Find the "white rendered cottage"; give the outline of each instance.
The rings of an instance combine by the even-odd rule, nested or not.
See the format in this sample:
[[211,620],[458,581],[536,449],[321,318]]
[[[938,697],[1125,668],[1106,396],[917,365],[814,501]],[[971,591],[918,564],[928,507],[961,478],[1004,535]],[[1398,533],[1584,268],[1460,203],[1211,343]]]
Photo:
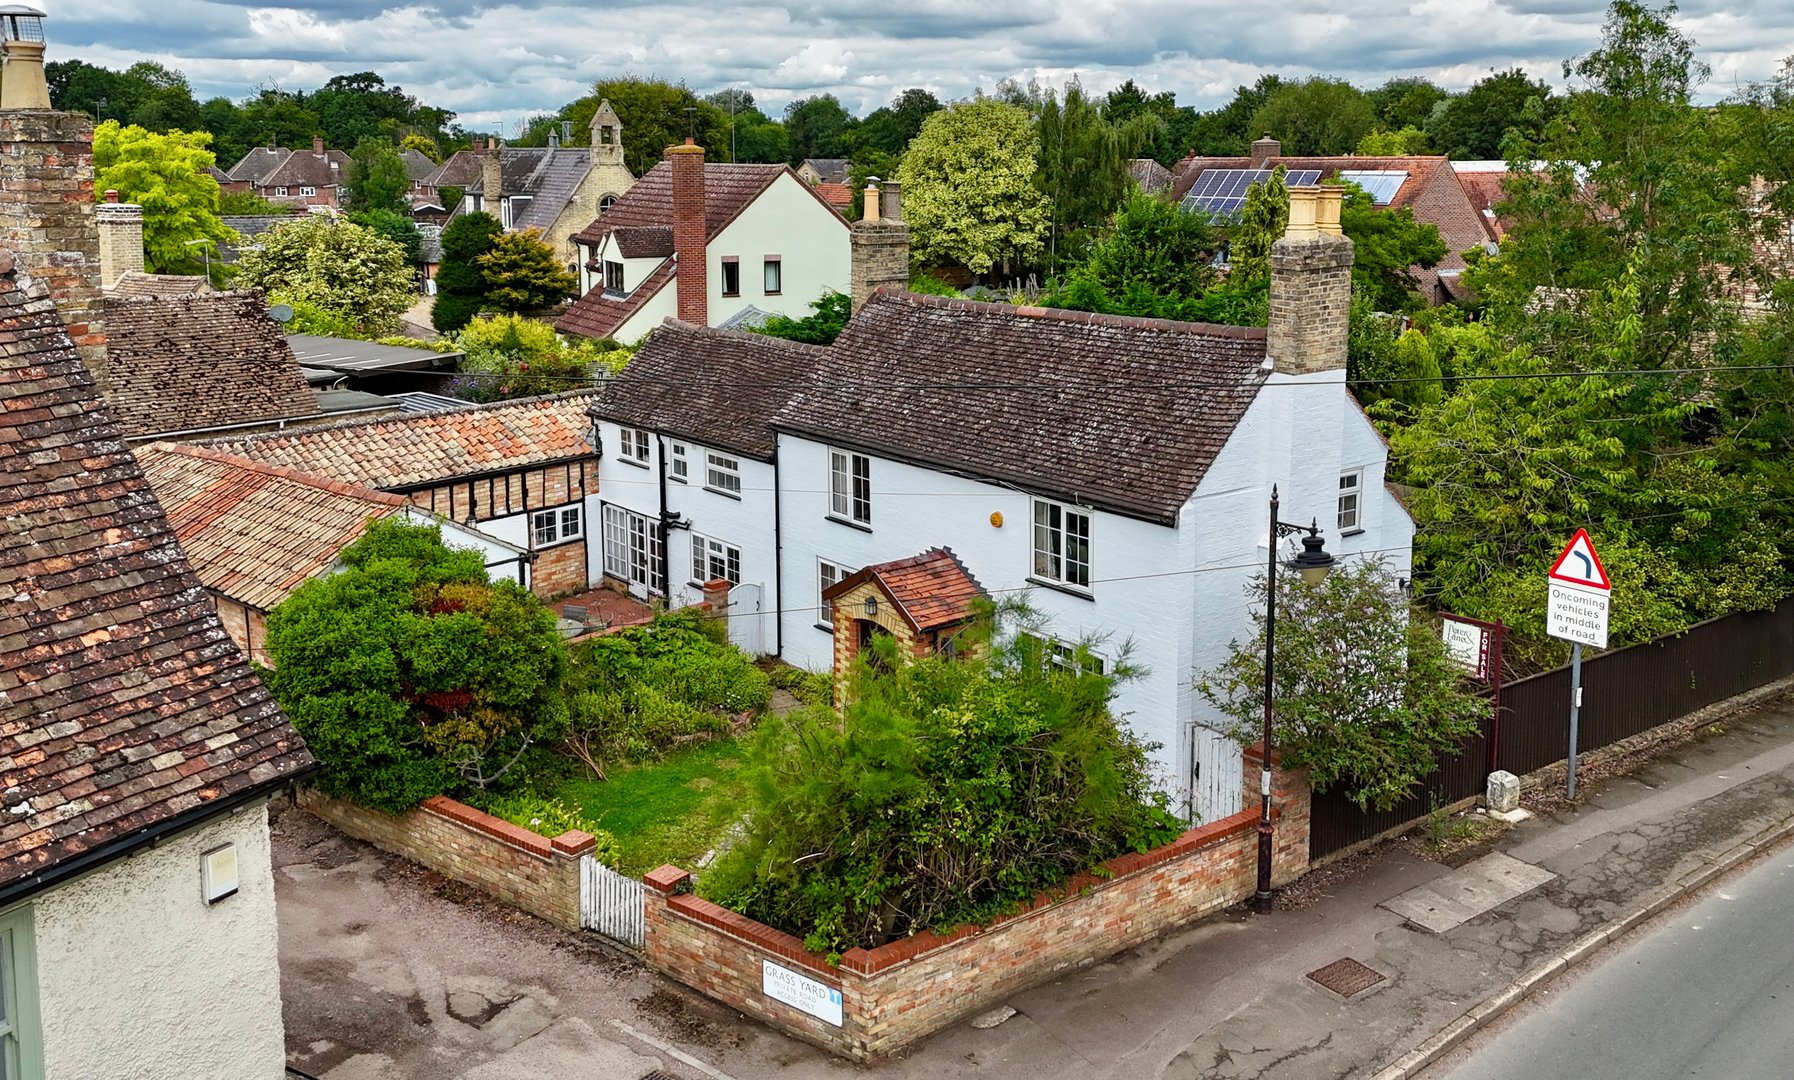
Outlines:
[[[1137,733],[1155,743],[1160,785],[1192,816],[1210,820],[1240,809],[1240,756],[1193,683],[1251,633],[1249,583],[1267,562],[1267,498],[1277,485],[1285,521],[1317,520],[1334,555],[1381,558],[1406,575],[1414,525],[1384,484],[1387,448],[1344,385],[1351,241],[1315,226],[1315,191],[1296,191],[1293,230],[1273,251],[1272,326],[1266,331],[924,297],[883,288],[872,293],[834,345],[822,350],[728,331],[702,331],[670,323],[644,347],[654,366],[627,369],[593,412],[604,424],[603,491],[616,498],[620,429],[613,437],[606,403],[637,379],[636,395],[662,395],[658,413],[629,413],[649,447],[644,478],[654,475],[660,443],[674,435],[690,445],[745,445],[745,432],[762,448],[736,490],[697,492],[662,523],[723,545],[725,561],[702,567],[760,594],[757,610],[779,613],[772,631],[756,630],[759,649],[813,670],[828,670],[835,656],[825,588],[861,568],[945,547],[992,597],[1026,593],[1066,644],[1089,639],[1106,663],[1126,652],[1145,675],[1122,686],[1117,706]],[[712,406],[681,413],[696,387]]]
[[668,317],[708,326],[751,324],[774,314],[800,318],[810,314],[812,304],[828,291],[847,291],[850,274],[848,227],[844,219],[786,165],[705,163],[703,148],[688,143],[668,148],[665,158],[573,239],[579,251],[581,297],[555,324],[564,333],[634,344]]

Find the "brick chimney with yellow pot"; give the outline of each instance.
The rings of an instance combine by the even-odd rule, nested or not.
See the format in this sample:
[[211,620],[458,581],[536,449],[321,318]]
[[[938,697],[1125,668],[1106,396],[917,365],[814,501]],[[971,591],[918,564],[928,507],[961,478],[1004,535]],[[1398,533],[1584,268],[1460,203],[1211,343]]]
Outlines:
[[676,264],[677,315],[681,320],[698,325],[707,325],[707,227],[705,217],[705,150],[688,137],[684,144],[667,148],[666,154],[671,170],[673,217],[673,242]]

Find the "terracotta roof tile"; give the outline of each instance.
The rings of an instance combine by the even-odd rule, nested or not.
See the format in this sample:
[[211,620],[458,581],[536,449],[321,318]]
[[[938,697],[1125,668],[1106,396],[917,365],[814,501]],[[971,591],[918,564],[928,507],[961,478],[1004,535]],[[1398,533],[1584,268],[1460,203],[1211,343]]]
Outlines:
[[941,547],[907,558],[865,567],[841,580],[824,592],[823,598],[830,601],[867,581],[875,581],[912,627],[921,632],[959,623],[970,615],[970,603],[989,595],[950,549]]
[[628,319],[674,281],[676,264],[670,258],[651,273],[627,296],[617,296],[597,287],[579,297],[554,324],[557,331],[600,340],[612,337]]
[[850,321],[808,384],[775,419],[774,427],[1158,521],[1173,520],[1243,416],[1264,379],[1265,335],[1263,330],[1003,305],[879,290]]
[[264,175],[257,183],[262,187],[336,186],[346,182],[351,164],[350,156],[341,150],[325,150],[321,154],[308,149],[293,152],[272,171]]
[[852,187],[845,183],[833,183],[825,181],[814,185],[814,189],[825,201],[838,210],[844,211],[851,206],[853,195]]
[[0,775],[31,811],[0,813],[0,883],[12,883],[205,804],[281,782],[313,764],[309,752],[225,632],[159,505],[43,289],[20,273],[0,275],[0,515],[7,538],[0,551]]
[[[719,232],[783,174],[796,175],[785,165],[706,162],[705,167],[705,214],[708,239],[714,239]],[[595,244],[613,229],[623,227],[658,226],[671,228],[673,222],[671,164],[663,159],[620,196],[614,205],[575,237],[580,243]],[[798,179],[805,190],[815,190]]]
[[137,449],[137,457],[199,579],[207,588],[265,612],[273,609],[300,584],[334,564],[340,550],[359,537],[370,519],[387,517],[409,505],[401,497],[261,463],[205,447],[160,443]]
[[517,469],[541,463],[593,456],[586,410],[595,391],[579,390],[552,395],[432,413],[389,415],[369,420],[237,438],[208,440],[204,445],[252,460],[380,490],[400,491],[429,486],[452,478]]

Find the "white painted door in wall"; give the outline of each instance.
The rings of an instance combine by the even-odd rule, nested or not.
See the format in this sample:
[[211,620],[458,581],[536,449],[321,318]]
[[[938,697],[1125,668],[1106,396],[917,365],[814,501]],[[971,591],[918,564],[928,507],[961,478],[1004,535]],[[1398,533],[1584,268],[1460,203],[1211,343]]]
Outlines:
[[627,582],[630,594],[644,600],[652,593],[665,593],[660,574],[664,539],[660,523],[613,505],[605,505],[604,510],[604,552],[605,574]]
[[1189,729],[1187,746],[1190,750],[1190,768],[1193,775],[1189,777],[1190,805],[1194,822],[1211,822],[1238,812],[1242,807],[1242,757],[1238,744],[1226,736],[1200,724],[1192,724]]
[[744,584],[731,589],[727,626],[730,642],[749,656],[757,657],[764,654],[761,613],[763,609],[764,590],[757,584]]

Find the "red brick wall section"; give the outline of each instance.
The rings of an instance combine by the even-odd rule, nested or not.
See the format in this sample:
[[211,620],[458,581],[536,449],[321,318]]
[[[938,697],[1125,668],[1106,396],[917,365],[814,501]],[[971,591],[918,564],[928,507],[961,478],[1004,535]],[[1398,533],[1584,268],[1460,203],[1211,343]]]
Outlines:
[[595,540],[581,539],[538,550],[531,572],[531,592],[544,597],[582,591],[587,588],[587,543]]
[[[927,932],[871,950],[850,949],[836,966],[803,948],[797,939],[689,894],[690,874],[668,865],[647,875],[645,958],[661,972],[796,1037],[857,1060],[877,1060],[961,1018],[976,1014],[1067,969],[1098,961],[1252,895],[1256,882],[1259,771],[1256,757],[1248,764],[1250,809],[1192,830],[1164,848],[1114,858],[1098,873],[1078,874],[1061,890],[1039,896],[1025,909],[981,927],[965,927],[945,935]],[[1272,776],[1276,822],[1274,880],[1291,881],[1306,867],[1309,795],[1304,777],[1278,771]],[[769,960],[840,991],[843,1001],[843,1025],[834,1026],[762,993],[763,962]]]
[[476,888],[500,901],[571,930],[580,930],[580,857],[594,850],[595,838],[584,832],[572,829],[551,839],[441,796],[428,799],[411,810],[396,816],[326,796],[310,788],[299,788],[298,805],[346,833]]
[[707,228],[705,216],[705,182],[704,149],[687,140],[684,145],[668,147],[665,156],[671,161],[674,241],[676,268],[677,315],[681,320],[702,326],[707,324]]

